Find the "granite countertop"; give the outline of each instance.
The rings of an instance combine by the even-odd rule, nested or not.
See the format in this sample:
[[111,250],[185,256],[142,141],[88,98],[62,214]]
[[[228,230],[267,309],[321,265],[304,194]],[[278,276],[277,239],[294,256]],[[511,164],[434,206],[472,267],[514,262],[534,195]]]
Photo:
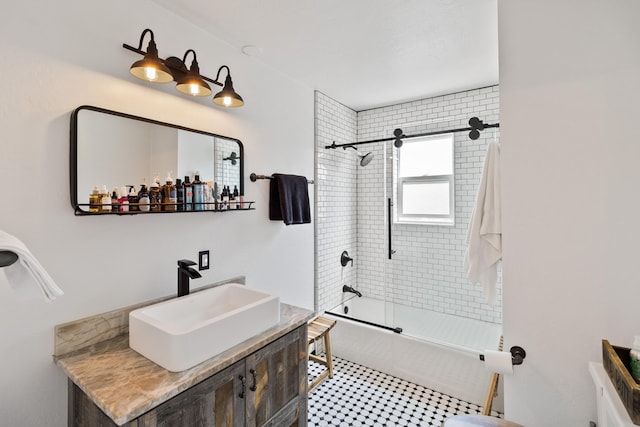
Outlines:
[[[143,414],[176,395],[238,361],[278,338],[306,323],[313,315],[312,311],[281,303],[280,323],[271,328],[190,369],[180,372],[171,372],[163,368],[128,347],[128,333],[122,333],[99,342],[89,342],[89,345],[61,354],[56,350],[54,360],[64,371],[67,376],[107,415],[117,424],[121,425]],[[100,321],[92,323],[91,330],[106,329],[114,329],[112,325],[105,328],[106,321],[102,317]],[[72,323],[61,326],[69,328]],[[86,319],[82,320],[83,324],[87,323]],[[123,319],[128,316],[120,315]],[[120,325],[120,330],[125,329]]]

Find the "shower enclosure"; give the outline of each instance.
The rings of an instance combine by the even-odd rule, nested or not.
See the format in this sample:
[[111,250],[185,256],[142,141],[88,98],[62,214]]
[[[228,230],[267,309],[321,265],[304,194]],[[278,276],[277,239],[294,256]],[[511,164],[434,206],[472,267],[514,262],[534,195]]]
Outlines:
[[[317,125],[318,207],[317,237],[321,241],[333,232],[338,240],[343,237],[340,231],[333,231],[331,214],[323,215],[325,207],[339,213],[339,200],[331,200],[341,180],[346,180],[352,196],[345,216],[354,219],[337,224],[352,240],[341,243],[354,259],[353,266],[342,267],[339,262],[340,251],[327,247],[332,252],[324,263],[323,246],[318,246],[317,282],[320,302],[318,310],[375,324],[414,338],[476,352],[497,346],[501,332],[501,276],[498,285],[498,302],[494,305],[485,304],[481,286],[468,282],[463,267],[467,230],[473,209],[487,146],[490,141],[499,141],[498,129],[485,129],[475,141],[465,132],[415,138],[403,138],[403,148],[394,147],[394,140],[358,145],[356,151],[340,148],[322,151],[327,145],[391,138],[395,128],[401,128],[405,136],[467,127],[470,116],[478,116],[486,123],[498,122],[498,87],[490,87],[388,107],[355,113],[355,136],[350,129],[324,128],[321,123]],[[345,285],[351,286],[364,296],[338,292]],[[447,159],[448,150],[449,166],[431,164],[435,157]],[[325,114],[351,114],[347,112],[323,108]],[[317,104],[333,101],[320,94],[316,99]],[[426,167],[434,172],[409,172]],[[335,118],[316,117],[322,120],[335,123]],[[427,217],[419,214],[426,209],[432,214]],[[430,205],[425,200],[440,200]]]

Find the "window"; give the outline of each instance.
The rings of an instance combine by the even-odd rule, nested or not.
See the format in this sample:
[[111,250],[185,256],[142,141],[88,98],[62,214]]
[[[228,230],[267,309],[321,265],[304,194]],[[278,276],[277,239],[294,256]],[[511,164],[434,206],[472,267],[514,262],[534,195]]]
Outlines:
[[454,134],[446,134],[434,136],[415,138],[411,140],[405,140],[403,146],[397,150],[397,222],[427,223],[432,224],[454,224]]

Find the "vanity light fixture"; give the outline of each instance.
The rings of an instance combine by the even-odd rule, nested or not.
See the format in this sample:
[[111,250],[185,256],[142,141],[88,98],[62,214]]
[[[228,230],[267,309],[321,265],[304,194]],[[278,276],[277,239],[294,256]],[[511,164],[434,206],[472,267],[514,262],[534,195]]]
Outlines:
[[[180,78],[176,87],[177,90],[185,94],[193,96],[209,96],[212,92],[210,86],[201,78],[195,51],[189,49],[185,54],[181,63],[182,65],[186,64],[186,58],[190,51],[193,55],[193,60],[190,69],[185,73],[184,77]],[[175,58],[172,57],[168,59]]]
[[236,93],[233,87],[233,84],[228,66],[224,65],[219,68],[216,78],[217,81],[223,68],[227,68],[227,74],[224,85],[223,90],[218,93],[214,96],[213,101],[215,104],[227,107],[239,107],[244,105],[244,101],[240,95]]
[[[130,68],[130,73],[136,77],[150,82],[165,83],[172,81],[173,77],[170,70],[163,63],[158,56],[158,52],[153,33],[150,29],[145,29],[141,35],[138,49],[136,51],[144,56],[144,58],[135,62]],[[141,50],[145,34],[150,34],[150,39],[146,52]]]
[[[212,91],[208,82],[224,88],[214,96],[213,102],[218,105],[230,108],[239,107],[245,104],[242,98],[234,89],[229,67],[223,64],[219,69],[215,80],[200,74],[196,53],[193,49],[186,50],[182,60],[173,56],[166,59],[159,58],[153,32],[149,29],[145,29],[141,35],[138,48],[123,43],[124,48],[144,56],[142,60],[136,61],[130,68],[131,74],[140,79],[151,82],[160,83],[176,82],[176,89],[182,93],[192,96],[210,96]],[[146,52],[142,50],[143,41],[146,34],[150,34],[150,40]],[[226,69],[227,73],[224,85],[219,80],[222,69]],[[193,59],[190,68],[186,67],[187,55],[192,52]]]

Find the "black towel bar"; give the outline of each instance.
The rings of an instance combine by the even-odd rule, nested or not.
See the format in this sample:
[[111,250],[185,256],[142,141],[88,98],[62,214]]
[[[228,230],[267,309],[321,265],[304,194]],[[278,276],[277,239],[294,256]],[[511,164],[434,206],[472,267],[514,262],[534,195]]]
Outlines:
[[[273,176],[269,175],[259,175],[255,173],[251,173],[250,175],[250,179],[253,183],[254,182],[259,179],[273,179]],[[314,180],[311,180],[307,179],[307,183],[310,184],[314,184]]]

